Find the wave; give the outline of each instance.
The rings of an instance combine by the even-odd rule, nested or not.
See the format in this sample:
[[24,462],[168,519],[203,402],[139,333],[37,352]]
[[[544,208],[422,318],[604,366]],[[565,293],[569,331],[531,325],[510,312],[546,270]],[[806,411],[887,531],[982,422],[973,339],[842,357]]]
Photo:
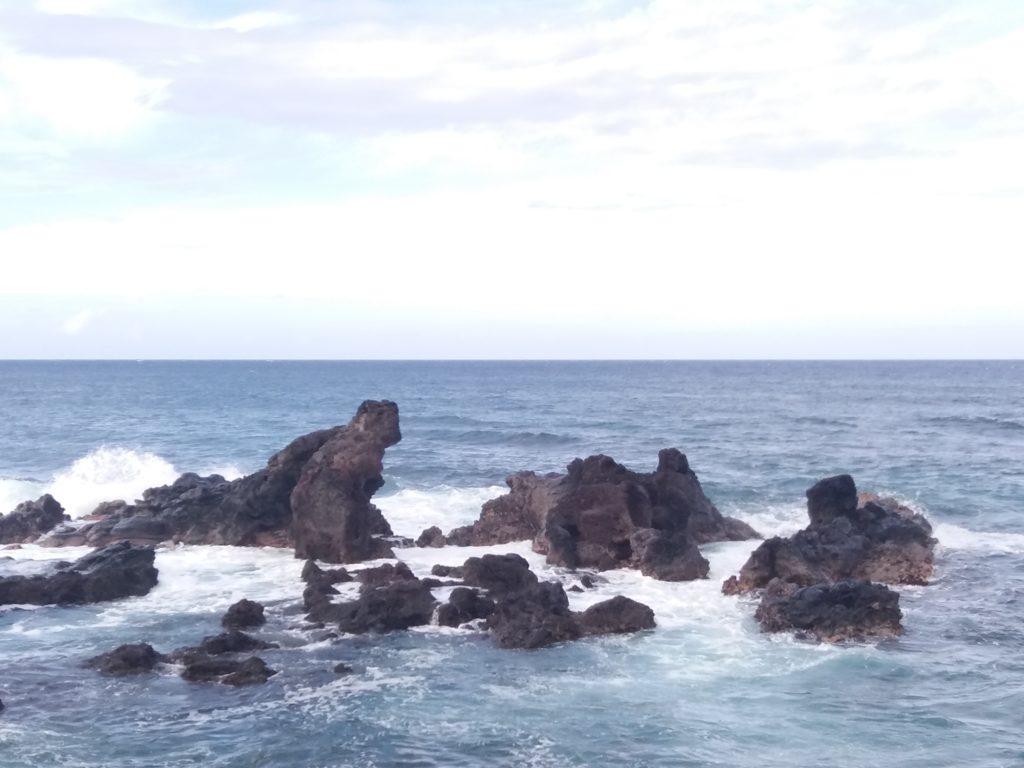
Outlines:
[[[172,463],[157,454],[115,446],[100,446],[74,461],[71,465],[56,472],[49,480],[0,478],[0,514],[10,511],[20,502],[50,493],[61,503],[73,519],[91,513],[100,502],[116,500],[135,501],[146,489],[172,483],[181,473]],[[201,472],[201,474],[219,474],[229,479],[241,476],[242,472],[237,466],[228,464]]]
[[946,523],[935,524],[934,533],[941,546],[947,549],[982,553],[1001,554],[1024,554],[1024,534],[1019,533],[974,531],[957,525]]
[[471,523],[478,518],[483,503],[507,492],[507,486],[493,486],[462,488],[442,486],[429,490],[405,489],[391,495],[375,498],[374,502],[380,508],[391,525],[396,535],[415,537],[426,528],[435,525],[446,532],[455,527]]
[[429,431],[430,437],[447,441],[473,445],[497,446],[536,447],[577,445],[583,441],[577,436],[545,432],[534,432],[524,431],[510,432],[497,429],[474,429],[461,431],[450,429],[435,429]]
[[1024,423],[1014,419],[985,416],[943,416],[941,417],[933,417],[926,419],[929,423],[941,425],[960,426],[971,428],[981,428],[1015,432],[1024,430]]

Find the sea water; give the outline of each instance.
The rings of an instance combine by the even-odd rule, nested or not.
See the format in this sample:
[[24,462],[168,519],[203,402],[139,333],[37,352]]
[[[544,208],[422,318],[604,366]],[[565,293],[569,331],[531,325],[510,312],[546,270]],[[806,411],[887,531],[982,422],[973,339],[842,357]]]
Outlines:
[[[681,447],[720,510],[748,521],[765,535],[787,534],[805,525],[803,490],[822,476],[849,471],[862,489],[893,494],[930,517],[940,541],[933,584],[900,589],[906,634],[893,642],[825,646],[758,632],[751,599],[722,596],[720,582],[740,567],[756,542],[722,543],[702,547],[712,566],[709,580],[669,585],[626,570],[609,572],[596,591],[570,595],[574,609],[622,593],[653,607],[659,627],[636,635],[590,639],[534,651],[499,651],[483,634],[431,626],[393,635],[319,639],[301,630],[299,562],[286,550],[182,546],[157,551],[160,584],[146,597],[73,608],[0,609],[0,767],[61,766],[636,766],[1024,766],[1024,364],[1016,362],[407,362],[0,362],[0,512],[48,490],[76,517],[107,499],[130,499],[187,471],[235,476],[255,470],[295,435],[347,421],[363,398],[392,398],[400,405],[403,439],[385,458],[386,485],[376,500],[398,534],[414,536],[431,524],[447,529],[475,520],[482,502],[502,492],[505,475],[520,469],[561,470],[573,458],[603,451],[636,470],[650,470],[663,446]],[[146,641],[165,652],[215,633],[226,607],[243,596],[266,603],[269,621],[262,634],[282,648],[260,653],[280,673],[264,685],[241,689],[184,682],[172,673],[111,680],[81,667],[82,660],[122,643]],[[487,551],[518,551],[544,577],[572,582],[572,574],[548,566],[524,542],[502,547],[399,551],[417,574]],[[87,550],[26,548],[2,552],[6,568],[37,569],[39,559],[71,559]],[[356,674],[338,678],[331,670],[339,661],[352,665]]]

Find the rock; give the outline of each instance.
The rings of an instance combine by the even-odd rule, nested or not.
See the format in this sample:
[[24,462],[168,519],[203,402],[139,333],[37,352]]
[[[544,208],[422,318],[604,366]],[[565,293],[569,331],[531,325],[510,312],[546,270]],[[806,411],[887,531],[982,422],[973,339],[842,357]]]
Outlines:
[[0,544],[17,544],[34,541],[40,536],[62,523],[70,520],[63,508],[50,494],[45,494],[36,500],[22,502],[9,514],[0,516]]
[[507,649],[532,649],[579,638],[583,633],[574,613],[569,610],[567,597],[561,585],[555,582],[541,582],[526,589],[506,596],[498,602],[495,610],[486,622],[498,646]]
[[528,562],[520,555],[510,553],[500,555],[486,554],[481,557],[470,557],[459,570],[465,584],[486,589],[492,596],[499,598],[534,587],[538,584],[537,576],[530,570]]
[[630,633],[655,627],[654,611],[647,606],[624,596],[617,596],[596,604],[579,614],[579,622],[583,635],[596,635],[618,633]]
[[379,537],[393,535],[381,512],[370,503],[371,496],[385,483],[382,476],[384,451],[401,440],[397,405],[389,401],[366,401],[359,408],[355,417],[347,426],[333,433],[316,451],[306,463],[291,495],[292,531],[297,556],[337,563],[359,562],[368,559],[393,556],[390,546]]
[[476,590],[464,587],[458,587],[453,590],[447,602],[439,606],[437,616],[438,624],[442,626],[457,627],[474,620],[486,618],[495,611],[495,601],[483,596]]
[[226,629],[237,629],[257,627],[265,624],[266,620],[264,610],[264,606],[259,603],[246,599],[242,599],[229,607],[221,622]]
[[355,579],[361,583],[361,589],[389,584],[398,581],[417,581],[417,578],[406,563],[400,561],[394,564],[388,563],[356,572]]
[[431,575],[444,578],[450,577],[457,578],[461,578],[461,568],[456,566],[455,567],[436,564],[431,568]]
[[329,586],[334,584],[350,582],[354,580],[352,576],[345,568],[327,569],[322,569],[312,560],[307,560],[301,573],[301,579],[308,584],[313,585],[318,585]]
[[6,708],[2,700],[0,700],[0,713],[2,713],[5,709]]
[[415,543],[417,547],[426,548],[439,548],[444,547],[447,543],[446,539],[441,529],[436,526],[431,526],[423,531],[417,539]]
[[266,642],[245,633],[234,630],[204,638],[196,649],[202,653],[212,656],[234,653],[238,653],[277,648],[276,644]]
[[825,479],[808,490],[809,526],[790,537],[776,537],[765,541],[753,552],[737,576],[730,577],[723,586],[725,594],[740,594],[764,588],[775,578],[800,586],[851,580],[864,580],[892,584],[926,584],[933,571],[935,539],[931,536],[932,528],[925,518],[891,500],[882,503],[868,498],[858,507],[856,489],[848,475]]
[[276,670],[270,669],[260,657],[253,657],[241,661],[228,659],[202,658],[188,662],[181,674],[182,679],[192,682],[219,682],[223,684],[237,686],[265,683],[271,676],[277,674]]
[[354,669],[350,665],[343,663],[339,663],[333,667],[333,671],[335,674],[342,675],[348,675],[353,673]]
[[69,605],[105,601],[147,594],[157,582],[158,573],[153,564],[155,557],[152,549],[123,542],[110,545],[86,555],[73,563],[59,563],[43,575],[0,577],[0,605],[6,604]]
[[[572,461],[565,475],[522,472],[508,477],[509,493],[486,503],[476,523],[448,533],[447,543],[461,545],[491,545],[532,538],[534,550],[545,555],[549,563],[570,568],[589,567],[604,570],[638,564],[639,559],[633,548],[633,534],[643,530],[656,530],[656,556],[647,567],[652,576],[662,572],[678,580],[685,573],[700,573],[692,551],[699,542],[754,538],[758,534],[743,522],[722,516],[703,492],[684,455],[674,448],[660,451],[658,469],[652,473],[634,473],[607,456],[599,455]],[[675,556],[681,562],[674,568],[666,566]],[[666,552],[668,547],[677,547],[673,555]]]
[[358,599],[354,601],[321,606],[309,616],[336,623],[341,631],[354,634],[360,634],[369,632],[384,633],[429,624],[437,603],[428,587],[418,581],[398,581],[382,586],[367,586],[361,589]]
[[667,533],[649,528],[635,530],[630,539],[634,561],[642,574],[664,581],[687,581],[706,578],[709,572],[710,564],[701,554],[697,546],[685,531]]
[[[43,542],[50,546],[101,545],[124,540],[139,544],[157,544],[168,540],[181,543],[250,546],[291,546],[293,519],[293,493],[307,471],[305,502],[313,498],[328,500],[319,490],[328,475],[337,483],[353,482],[350,495],[355,500],[369,497],[373,466],[379,466],[384,450],[371,439],[374,426],[373,411],[382,405],[367,401],[347,426],[338,426],[305,434],[271,457],[263,470],[229,482],[218,474],[204,477],[186,472],[171,485],[148,489],[142,499],[130,504],[122,502],[104,502],[89,517],[94,519],[80,527],[65,526],[53,529]],[[391,535],[386,522],[376,509],[356,504],[354,531],[367,527],[375,534]],[[343,445],[348,447],[348,467],[357,474],[347,474],[343,468],[333,475],[324,467]],[[393,425],[379,423],[381,439],[397,439],[397,408],[393,409]],[[307,537],[316,533],[301,525],[299,529]],[[303,520],[311,514],[307,503],[302,512]],[[373,548],[359,536],[359,546]],[[360,458],[360,450],[367,450],[366,458]],[[363,469],[371,475],[358,475]],[[336,512],[343,517],[349,512]],[[303,539],[303,552],[308,542]]]
[[153,671],[157,665],[167,661],[167,657],[161,654],[148,644],[144,643],[121,645],[112,651],[90,658],[84,665],[106,674],[118,676],[138,674]]
[[800,588],[776,578],[767,586],[755,615],[764,633],[797,630],[800,635],[827,642],[899,636],[902,632],[899,594],[883,585],[864,581],[843,581]]

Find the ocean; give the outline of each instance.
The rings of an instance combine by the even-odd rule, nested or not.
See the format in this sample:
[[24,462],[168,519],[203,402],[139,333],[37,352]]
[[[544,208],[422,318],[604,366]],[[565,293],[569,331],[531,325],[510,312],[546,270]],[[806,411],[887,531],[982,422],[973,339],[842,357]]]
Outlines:
[[[254,471],[296,435],[348,421],[362,400],[388,398],[400,404],[403,440],[385,455],[386,484],[375,499],[397,533],[414,536],[431,524],[447,529],[475,520],[482,502],[501,493],[506,475],[521,469],[560,471],[575,457],[604,452],[636,470],[651,470],[661,447],[680,447],[721,512],[744,519],[765,535],[788,534],[806,525],[804,490],[823,476],[849,471],[861,489],[892,494],[929,517],[939,541],[935,579],[928,587],[900,587],[906,633],[896,641],[828,646],[759,633],[750,599],[722,596],[721,581],[737,571],[757,542],[720,543],[701,547],[711,563],[710,580],[672,584],[617,570],[596,591],[570,596],[576,609],[621,593],[652,606],[659,627],[639,635],[595,638],[534,651],[499,651],[484,634],[434,627],[387,635],[314,642],[300,630],[301,563],[284,550],[185,546],[157,552],[160,584],[146,597],[75,608],[0,609],[0,766],[7,768],[163,766],[273,767],[644,766],[950,766],[1024,766],[1024,362],[231,362],[0,362],[0,513],[49,491],[76,517],[103,500],[133,497],[186,471],[234,476]],[[279,673],[265,685],[242,689],[187,683],[171,674],[112,680],[80,667],[83,660],[122,643],[146,641],[165,652],[215,633],[226,606],[245,596],[268,605],[266,635],[283,647],[260,654]],[[504,547],[398,551],[418,573],[486,551],[519,551],[543,577],[553,573],[525,542]],[[17,560],[70,559],[86,550],[26,548],[0,552]],[[341,661],[357,672],[340,678],[331,669]]]

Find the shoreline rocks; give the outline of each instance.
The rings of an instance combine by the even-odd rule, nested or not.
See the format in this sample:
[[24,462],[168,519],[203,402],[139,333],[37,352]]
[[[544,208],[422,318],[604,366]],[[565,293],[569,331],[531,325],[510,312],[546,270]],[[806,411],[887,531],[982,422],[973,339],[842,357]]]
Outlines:
[[57,526],[70,520],[64,509],[52,495],[46,494],[34,501],[26,501],[19,504],[10,513],[0,516],[0,545],[28,543],[34,541]]
[[755,614],[763,632],[776,632],[794,630],[801,636],[832,643],[852,640],[875,639],[899,636],[903,632],[901,611],[899,607],[899,594],[883,585],[866,581],[844,581],[799,588],[792,584],[774,579],[764,591],[761,602]]
[[[744,522],[723,516],[705,495],[684,454],[675,449],[662,449],[656,471],[638,474],[602,454],[572,461],[565,475],[521,472],[508,477],[509,493],[485,503],[477,522],[449,532],[444,541],[459,546],[500,544],[531,538],[534,551],[545,555],[548,563],[574,569],[584,567],[605,570],[622,567],[636,567],[646,574],[664,580],[688,580],[707,576],[707,563],[700,555],[696,545],[714,541],[758,538],[757,533]],[[428,528],[421,536],[424,545],[436,546],[437,535]]]
[[154,566],[155,554],[152,549],[121,542],[107,546],[86,555],[72,563],[58,563],[48,572],[40,575],[0,577],[0,604],[70,605],[114,600],[126,597],[146,595],[157,583],[158,571]]

